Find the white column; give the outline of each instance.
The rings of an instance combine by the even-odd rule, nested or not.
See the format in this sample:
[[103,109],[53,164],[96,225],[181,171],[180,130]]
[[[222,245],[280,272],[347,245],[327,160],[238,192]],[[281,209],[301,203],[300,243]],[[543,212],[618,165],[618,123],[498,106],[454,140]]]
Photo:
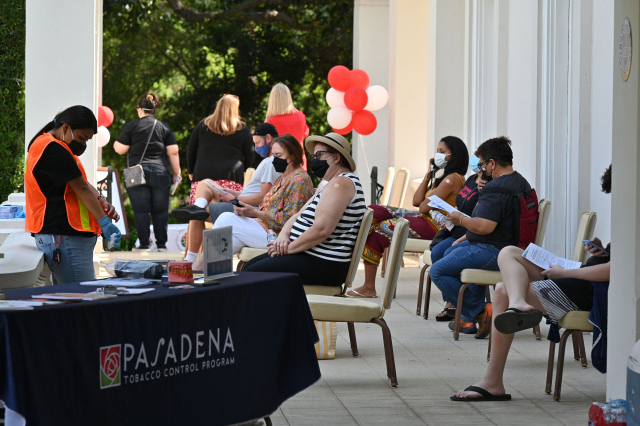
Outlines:
[[613,69],[613,118],[612,223],[619,224],[611,228],[612,242],[611,283],[609,289],[607,383],[607,398],[626,398],[626,373],[628,356],[631,348],[639,337],[638,317],[640,286],[640,209],[639,185],[640,177],[640,152],[638,145],[639,102],[640,98],[638,79],[639,64],[636,57],[632,60],[631,71],[627,81],[623,81],[619,67],[619,39],[624,18],[630,19],[632,36],[637,40],[640,33],[640,3],[636,0],[617,0],[615,4],[613,33],[608,34],[608,41],[613,47],[613,55],[602,60],[608,61]]
[[[97,117],[101,86],[102,16],[102,0],[58,0],[56,1],[28,1],[26,5],[26,107],[25,140],[27,145],[34,135],[59,112],[73,105],[83,105],[93,110]],[[80,158],[86,170],[89,182],[94,184],[97,164],[97,149],[94,138],[88,145],[88,149]]]
[[[381,85],[389,91],[389,0],[355,0],[354,11],[354,34],[353,69],[363,69],[370,76],[370,85]],[[377,120],[377,128],[373,134],[362,137],[353,131],[352,146],[353,154],[357,169],[357,173],[362,183],[367,203],[371,203],[370,196],[370,169],[376,165],[378,169],[378,183],[384,184],[389,163],[388,157],[389,149],[388,141],[389,129],[389,105],[374,113]]]

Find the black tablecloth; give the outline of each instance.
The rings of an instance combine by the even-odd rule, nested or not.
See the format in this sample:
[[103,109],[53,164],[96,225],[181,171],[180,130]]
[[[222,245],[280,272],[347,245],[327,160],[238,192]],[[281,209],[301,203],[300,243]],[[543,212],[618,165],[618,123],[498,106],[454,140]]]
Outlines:
[[[237,276],[223,279],[218,286],[186,290],[172,289],[156,285],[154,291],[144,295],[35,308],[31,311],[0,311],[0,397],[10,409],[24,416],[30,425],[225,425],[266,416],[275,411],[285,400],[316,382],[321,377],[314,347],[317,335],[301,282],[296,274],[256,273],[244,272]],[[5,292],[6,299],[26,299],[35,294],[59,292],[90,292],[96,288],[71,284]]]

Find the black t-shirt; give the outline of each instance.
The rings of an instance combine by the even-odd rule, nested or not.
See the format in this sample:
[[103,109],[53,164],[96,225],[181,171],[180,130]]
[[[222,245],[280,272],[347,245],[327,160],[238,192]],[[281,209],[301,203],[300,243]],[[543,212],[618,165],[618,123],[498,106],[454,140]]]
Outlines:
[[485,235],[479,235],[467,230],[467,239],[471,244],[484,243],[489,244],[500,250],[504,247],[518,244],[515,225],[519,226],[519,219],[516,213],[516,209],[517,198],[505,193],[495,192],[488,192],[487,189],[492,188],[505,188],[518,193],[529,192],[531,188],[528,182],[519,173],[514,171],[513,173],[501,176],[489,182],[483,189],[471,216],[478,217],[496,222],[498,224],[492,233]]
[[[169,126],[165,123],[158,120],[141,164],[144,166],[154,167],[165,171],[171,174],[171,169],[168,157],[166,153],[166,147],[172,145],[178,145],[173,133]],[[139,164],[152,128],[153,128],[155,117],[151,116],[145,116],[145,117],[135,120],[126,124],[117,139],[118,142],[131,147],[128,153],[130,167]]]
[[[471,215],[475,207],[479,197],[478,185],[476,184],[477,175],[473,174],[466,180],[465,185],[460,191],[456,197],[456,208],[464,214]],[[451,231],[451,236],[457,239],[465,235],[467,231],[465,227],[457,225]]]
[[67,182],[82,176],[81,172],[73,156],[57,143],[53,142],[48,144],[33,170],[33,174],[40,189],[47,199],[43,227],[40,233],[44,234],[78,236],[93,237],[93,232],[77,231],[69,224],[64,196]]

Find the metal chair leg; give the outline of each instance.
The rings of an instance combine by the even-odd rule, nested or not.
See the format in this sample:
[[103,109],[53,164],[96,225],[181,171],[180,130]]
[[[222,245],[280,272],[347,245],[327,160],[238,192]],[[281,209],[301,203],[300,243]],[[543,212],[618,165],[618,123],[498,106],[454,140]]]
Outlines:
[[347,322],[348,329],[350,341],[352,352],[353,357],[358,357],[358,352],[356,336],[355,332],[354,323],[352,322]]
[[381,277],[384,277],[386,272],[386,268],[388,257],[389,250],[387,247],[383,252],[381,262]]
[[429,271],[427,271],[426,276],[426,288],[425,292],[424,311],[423,318],[428,320],[428,314],[430,302],[431,286],[432,283]]
[[538,325],[536,325],[533,329],[533,334],[534,332],[537,341],[539,341],[542,339],[540,326]]
[[458,299],[456,308],[456,312],[454,322],[454,340],[458,340],[459,336],[461,316],[461,309],[463,301],[464,292],[469,285],[469,283],[463,283],[459,291]]
[[548,363],[546,383],[545,392],[546,394],[550,395],[551,393],[552,382],[555,357],[555,342],[550,341],[550,345]]
[[[488,346],[487,355],[487,362],[490,362],[491,348],[492,330],[492,323],[490,329]],[[493,316],[491,319],[491,320],[493,324]]]
[[580,357],[582,368],[587,368],[588,366],[588,362],[586,358],[586,352],[584,344],[583,333],[580,331],[576,331],[573,337],[577,337],[580,356]]
[[574,360],[578,361],[579,359],[580,361],[580,352],[578,344],[578,339],[576,335],[577,332],[572,332],[572,342],[574,353]]
[[391,379],[391,383],[392,387],[397,387],[397,379],[391,334],[387,324],[384,319],[380,318],[381,319],[372,319],[371,322],[379,325],[382,329],[384,346],[385,348],[385,355],[387,367],[387,376]]
[[422,298],[424,282],[424,277],[425,273],[428,268],[428,265],[424,265],[420,273],[419,283],[418,294],[417,302],[416,315],[420,315],[421,313],[422,302]]
[[559,401],[561,397],[561,391],[563,371],[564,363],[564,359],[566,344],[568,337],[573,334],[573,330],[566,330],[562,335],[558,352],[557,371],[556,376],[556,380],[554,394],[554,400]]

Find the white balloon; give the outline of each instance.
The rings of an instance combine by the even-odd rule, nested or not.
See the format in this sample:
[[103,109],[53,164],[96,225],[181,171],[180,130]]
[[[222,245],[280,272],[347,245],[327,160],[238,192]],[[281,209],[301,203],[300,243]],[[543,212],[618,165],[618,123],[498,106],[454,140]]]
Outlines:
[[96,134],[97,140],[97,146],[99,147],[103,147],[107,145],[109,143],[110,139],[110,134],[109,130],[105,127],[101,125],[98,129],[97,136]]
[[345,107],[344,101],[344,97],[345,93],[344,92],[340,92],[333,88],[330,88],[326,94],[326,100],[328,104],[331,108],[340,107]]
[[387,90],[383,87],[379,85],[375,85],[365,89],[368,96],[368,102],[364,109],[370,111],[376,111],[381,109],[387,104],[389,96]]
[[329,125],[335,129],[341,129],[345,128],[350,124],[352,117],[352,112],[345,107],[338,106],[333,108],[328,112],[327,119]]

